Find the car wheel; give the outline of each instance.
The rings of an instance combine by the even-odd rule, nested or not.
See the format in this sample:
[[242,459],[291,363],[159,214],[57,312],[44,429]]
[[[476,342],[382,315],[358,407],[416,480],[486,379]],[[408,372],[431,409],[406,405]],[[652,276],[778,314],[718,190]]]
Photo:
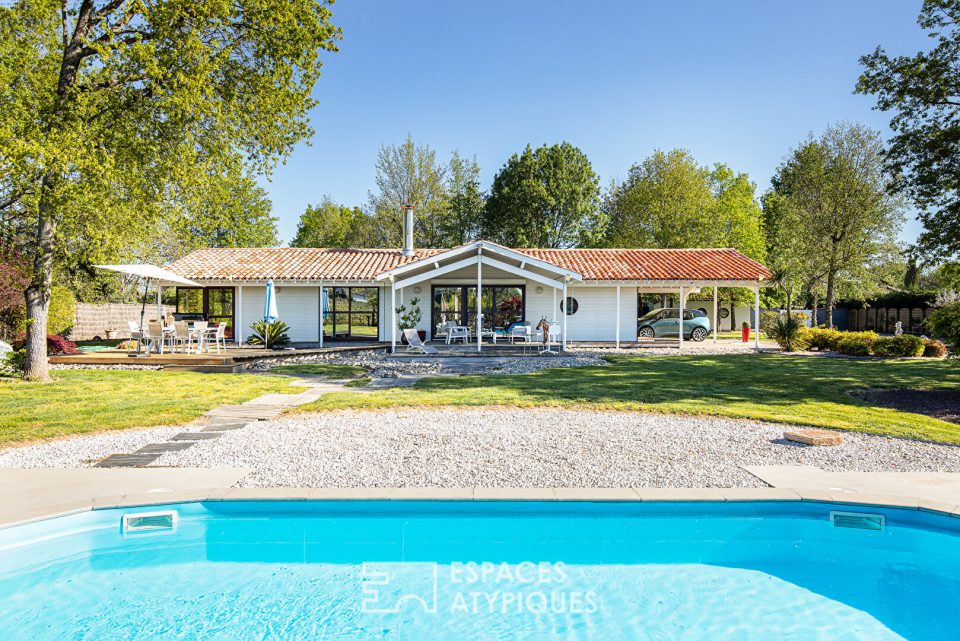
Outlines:
[[702,342],[706,338],[708,333],[706,329],[702,327],[695,327],[692,331],[691,335],[691,339],[696,342]]
[[644,326],[639,329],[638,334],[639,338],[644,339],[651,339],[655,338],[655,334],[654,329],[648,326]]

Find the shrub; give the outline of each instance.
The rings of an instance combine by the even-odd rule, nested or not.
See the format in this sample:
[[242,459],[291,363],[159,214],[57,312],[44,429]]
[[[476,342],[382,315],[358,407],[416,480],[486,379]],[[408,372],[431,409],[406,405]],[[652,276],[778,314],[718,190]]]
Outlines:
[[765,330],[766,335],[777,342],[778,346],[785,351],[799,351],[805,349],[807,344],[807,329],[804,321],[793,316],[789,317],[777,313],[776,318],[770,319]]
[[[48,310],[47,331],[49,335],[68,336],[75,322],[76,304],[76,298],[70,289],[62,286],[53,286],[51,290],[51,296]],[[15,308],[11,308],[4,313],[3,321],[12,327],[16,335],[23,335],[26,330],[26,308],[21,304]]]
[[929,317],[926,323],[932,335],[942,338],[952,343],[955,351],[960,350],[960,301],[935,310]]
[[879,337],[877,333],[870,331],[863,332],[838,332],[841,336],[837,344],[836,351],[847,355],[856,356],[867,356],[871,354],[873,346]]
[[932,340],[928,339],[925,343],[923,354],[924,357],[937,358],[944,358],[947,354],[947,349],[945,344],[939,340]]
[[26,358],[26,353],[23,349],[10,351],[0,356],[0,375],[5,376],[22,376],[25,368]]
[[923,338],[916,336],[905,334],[889,337],[881,337],[876,340],[873,346],[873,352],[876,356],[899,357],[917,357],[922,356],[925,348],[925,342]]
[[[47,334],[47,355],[54,355],[75,354],[79,352],[76,344],[63,337]],[[15,351],[25,350],[26,342],[25,337],[21,337],[12,345]]]
[[845,334],[833,328],[823,327],[814,327],[809,329],[807,333],[808,349],[816,349],[820,351],[839,351],[839,343]]
[[255,345],[263,345],[268,348],[281,347],[286,346],[290,341],[288,334],[288,325],[282,321],[275,321],[271,323],[267,323],[262,320],[257,320],[249,326],[253,330],[254,334],[249,337],[246,342]]

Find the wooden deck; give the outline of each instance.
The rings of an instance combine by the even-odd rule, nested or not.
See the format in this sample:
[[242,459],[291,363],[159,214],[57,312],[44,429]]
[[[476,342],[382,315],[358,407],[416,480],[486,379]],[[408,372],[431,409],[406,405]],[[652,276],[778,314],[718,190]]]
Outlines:
[[95,365],[147,365],[160,366],[164,369],[171,369],[184,371],[233,372],[241,371],[253,363],[266,358],[278,358],[387,348],[387,343],[336,343],[323,347],[297,348],[286,350],[272,350],[244,347],[229,347],[218,354],[214,351],[200,354],[166,353],[138,357],[127,351],[113,349],[69,355],[50,356],[48,360],[52,364]]

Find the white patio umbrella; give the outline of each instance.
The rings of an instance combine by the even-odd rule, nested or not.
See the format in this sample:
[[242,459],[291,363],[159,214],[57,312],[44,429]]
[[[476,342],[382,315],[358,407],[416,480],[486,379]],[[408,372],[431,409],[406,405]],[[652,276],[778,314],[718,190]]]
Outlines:
[[[140,328],[143,332],[148,290],[151,283],[171,283],[196,287],[202,287],[202,285],[179,275],[173,272],[151,264],[108,264],[104,265],[93,265],[97,268],[138,276],[144,279],[145,286],[140,318]],[[138,342],[136,355],[140,355],[141,343]]]
[[269,349],[269,325],[279,318],[276,300],[275,288],[272,279],[269,279],[266,284],[264,307],[264,315],[263,319],[266,326],[264,330],[265,335],[264,338],[265,347]]

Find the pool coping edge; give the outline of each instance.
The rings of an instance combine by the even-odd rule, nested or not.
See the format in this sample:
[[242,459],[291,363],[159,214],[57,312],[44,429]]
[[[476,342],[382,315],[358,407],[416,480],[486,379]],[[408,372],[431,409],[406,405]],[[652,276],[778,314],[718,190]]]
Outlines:
[[83,512],[110,509],[147,507],[167,504],[230,501],[443,501],[512,502],[535,501],[564,502],[671,502],[797,502],[856,505],[916,510],[960,518],[960,505],[936,500],[903,496],[785,488],[491,488],[472,487],[468,488],[214,488],[133,494],[98,497],[24,511],[0,519],[0,529]]

